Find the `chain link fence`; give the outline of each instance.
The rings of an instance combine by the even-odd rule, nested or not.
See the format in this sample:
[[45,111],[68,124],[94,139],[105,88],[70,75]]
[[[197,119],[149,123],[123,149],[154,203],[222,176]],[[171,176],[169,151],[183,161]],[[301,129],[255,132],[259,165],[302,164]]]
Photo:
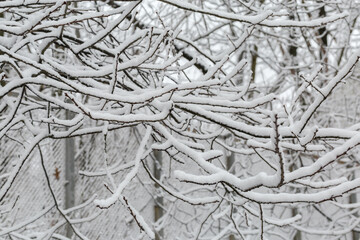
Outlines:
[[[132,239],[139,235],[139,228],[127,208],[120,203],[112,206],[108,209],[99,209],[91,201],[96,198],[104,198],[110,195],[110,189],[106,187],[108,180],[104,169],[107,161],[108,168],[114,175],[115,181],[119,182],[131,166],[131,162],[136,154],[138,144],[133,127],[109,132],[106,138],[106,152],[103,134],[86,135],[75,138],[75,189],[74,193],[75,207],[88,201],[87,205],[73,211],[66,215],[71,219],[76,230],[89,239]],[[63,217],[56,208],[42,164],[39,150],[35,148],[22,167],[20,172],[0,206],[0,239],[24,239],[20,236],[46,237],[50,235],[54,239],[78,238],[67,225]],[[54,140],[48,139],[43,141],[40,146],[45,167],[51,188],[60,207],[64,209],[65,185],[69,183],[65,178],[65,139]],[[5,183],[6,174],[16,162],[24,148],[15,138],[26,138],[26,136],[4,137],[0,143],[1,148],[0,155],[0,167],[1,185]],[[130,203],[146,218],[153,218],[152,208],[144,207],[154,203],[150,193],[144,190],[141,186],[145,184],[138,176],[129,186],[124,193]],[[146,239],[145,235],[140,234],[141,239]],[[146,174],[145,172],[138,175]]]

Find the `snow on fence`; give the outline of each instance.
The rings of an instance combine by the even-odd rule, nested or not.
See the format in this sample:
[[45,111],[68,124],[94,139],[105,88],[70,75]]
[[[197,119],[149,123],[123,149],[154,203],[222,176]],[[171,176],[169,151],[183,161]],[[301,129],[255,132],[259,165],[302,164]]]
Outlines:
[[[55,229],[63,220],[55,207],[46,179],[39,151],[35,148],[29,159],[26,161],[3,203],[0,216],[0,226],[3,227],[0,232],[17,228],[34,232],[45,233]],[[105,168],[104,134],[76,137],[75,174],[75,206],[94,199],[93,195],[105,196],[110,194],[104,185],[106,176],[86,176],[80,173],[94,174],[99,173]],[[120,204],[116,204],[108,209],[99,209],[91,201],[86,207],[76,211],[71,215],[73,219],[87,218],[87,222],[75,224],[79,231],[89,239],[124,239],[132,234],[131,232],[139,233],[138,227],[126,208]],[[65,174],[65,139],[54,140],[48,139],[41,143],[41,148],[47,174],[59,205],[64,209],[65,187],[66,183]],[[131,128],[109,132],[107,138],[107,150],[109,169],[117,167],[117,171],[125,171],[119,165],[125,164],[132,160],[138,144]],[[0,142],[1,146],[5,146],[0,153],[0,175],[7,170],[23,150],[20,144],[9,144],[10,139],[4,138]],[[139,191],[136,183],[128,189],[133,192],[129,195],[130,200],[142,199],[139,204],[147,203],[151,200],[145,191]],[[66,225],[62,224],[60,233],[67,235]],[[33,221],[30,225],[23,227],[23,223]],[[151,217],[151,211],[146,215]],[[53,236],[61,237],[57,233]],[[10,239],[2,234],[5,239]]]

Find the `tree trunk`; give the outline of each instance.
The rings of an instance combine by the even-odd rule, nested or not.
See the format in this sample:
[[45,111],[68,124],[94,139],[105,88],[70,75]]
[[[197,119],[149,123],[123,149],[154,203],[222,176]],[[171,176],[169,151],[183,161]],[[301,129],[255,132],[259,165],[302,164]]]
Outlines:
[[[74,160],[75,153],[74,144],[74,139],[72,138],[66,138],[65,141],[65,182],[66,180],[65,187],[65,209],[67,209],[73,207],[75,203],[75,163],[74,165],[75,158]],[[66,237],[71,238],[73,232],[70,226],[68,225],[67,224],[66,231]],[[70,111],[66,111],[66,119],[72,119],[72,115]]]

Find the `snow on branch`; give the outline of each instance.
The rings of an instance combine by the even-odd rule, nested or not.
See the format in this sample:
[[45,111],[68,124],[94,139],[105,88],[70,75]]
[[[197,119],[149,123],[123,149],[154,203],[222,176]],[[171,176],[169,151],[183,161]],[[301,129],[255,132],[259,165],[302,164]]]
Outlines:
[[[352,80],[359,78],[359,8],[348,3],[310,1],[282,4],[271,1],[190,1],[170,0],[148,1],[94,1],[15,0],[0,2],[0,185],[0,209],[4,208],[7,215],[0,225],[0,235],[28,239],[36,237],[68,239],[60,228],[66,225],[81,239],[91,239],[84,230],[104,212],[118,205],[128,213],[122,220],[127,224],[136,223],[136,228],[151,239],[291,239],[302,234],[310,239],[315,235],[340,235],[359,230],[358,193],[360,185],[358,170],[360,135],[357,90],[360,86]],[[6,218],[15,212],[13,191],[22,193],[21,176],[36,167],[37,149],[45,149],[47,142],[73,139],[77,172],[88,185],[79,189],[100,195],[65,211],[51,179],[52,175],[45,162],[55,162],[50,155],[58,149],[43,150],[42,167],[52,202],[35,215],[13,225]],[[57,222],[39,232],[27,227],[48,216],[52,210],[56,210]],[[101,182],[101,189],[93,188],[93,182]],[[131,158],[124,153],[133,149]],[[59,179],[58,168],[54,176]],[[352,223],[341,231],[347,222]],[[87,168],[94,163],[95,169]]]

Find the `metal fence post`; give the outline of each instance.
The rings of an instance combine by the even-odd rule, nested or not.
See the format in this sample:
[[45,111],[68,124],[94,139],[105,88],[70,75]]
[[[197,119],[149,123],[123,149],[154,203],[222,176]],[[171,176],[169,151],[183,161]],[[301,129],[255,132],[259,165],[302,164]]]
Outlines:
[[[154,175],[157,180],[160,180],[162,169],[161,171],[162,165],[162,152],[157,150],[154,150],[154,156],[155,160],[154,165]],[[155,222],[160,219],[163,215],[163,211],[162,207],[163,203],[163,197],[155,195],[154,214],[154,216]],[[161,230],[155,234],[155,240],[159,240],[163,238],[163,230]],[[158,184],[155,183],[155,188],[157,193],[158,188],[159,188]]]

